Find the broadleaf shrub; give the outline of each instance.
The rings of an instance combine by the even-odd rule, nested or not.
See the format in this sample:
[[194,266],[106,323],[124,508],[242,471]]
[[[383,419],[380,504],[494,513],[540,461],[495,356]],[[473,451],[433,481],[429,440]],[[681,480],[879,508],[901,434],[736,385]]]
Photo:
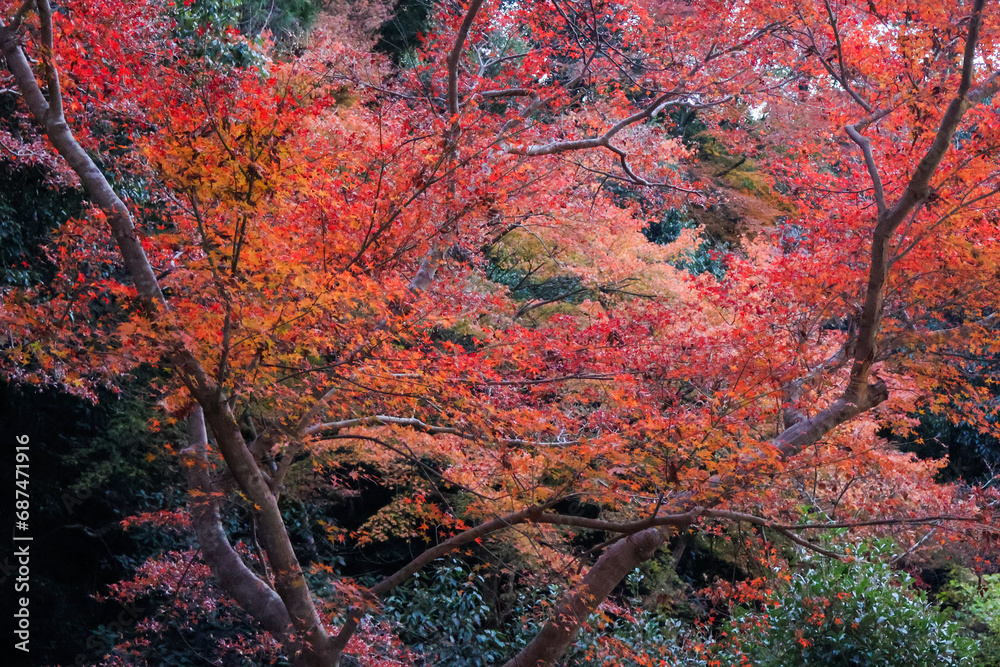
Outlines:
[[895,569],[887,562],[893,545],[886,540],[863,548],[853,560],[845,561],[805,556],[799,569],[791,574],[785,591],[775,592],[764,604],[765,610],[740,609],[727,623],[718,653],[719,665],[752,665],[756,667],[784,667],[791,665],[834,667],[858,667],[896,665],[923,667],[972,664],[965,661],[974,654],[973,641],[961,636],[959,625],[928,601],[925,594],[913,587],[913,578]]

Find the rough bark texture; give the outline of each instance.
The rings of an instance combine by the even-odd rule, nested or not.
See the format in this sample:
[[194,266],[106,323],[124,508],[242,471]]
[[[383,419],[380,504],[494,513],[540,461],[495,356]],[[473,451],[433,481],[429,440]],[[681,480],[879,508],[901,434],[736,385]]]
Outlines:
[[797,454],[805,447],[816,442],[835,427],[866,411],[875,407],[888,399],[888,390],[884,383],[878,382],[867,387],[858,403],[852,402],[845,397],[837,400],[829,407],[808,418],[801,419],[772,440],[771,444],[777,449],[783,459]]

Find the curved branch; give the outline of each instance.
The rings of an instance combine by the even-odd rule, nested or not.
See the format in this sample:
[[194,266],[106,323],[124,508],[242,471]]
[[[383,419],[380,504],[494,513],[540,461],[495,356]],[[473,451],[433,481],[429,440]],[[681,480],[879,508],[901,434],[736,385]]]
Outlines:
[[666,532],[659,528],[647,528],[614,544],[596,561],[579,584],[563,596],[549,620],[529,644],[503,667],[543,667],[550,665],[564,653],[580,626],[628,573],[653,556],[666,539]]
[[[374,415],[370,416],[317,424],[302,431],[302,436],[332,437],[344,429],[362,426],[387,426],[392,425],[406,427],[431,435],[452,435],[468,440],[482,440],[481,436],[452,427],[434,426],[415,418],[404,418],[385,415]],[[564,446],[578,444],[576,440],[544,442],[509,438],[498,438],[496,441],[511,445],[559,445]]]
[[266,477],[248,448],[228,403],[218,392],[212,391],[208,394],[198,393],[195,397],[204,410],[205,417],[228,469],[232,472],[237,483],[252,504],[260,528],[259,537],[275,574],[274,587],[288,612],[299,639],[309,649],[301,651],[310,666],[321,667],[334,662],[337,654],[332,651],[331,640],[312,598],[300,564],[285,526],[277,498],[271,489]]
[[39,12],[42,19],[43,49],[51,52],[43,57],[47,64],[48,101],[43,93],[29,62],[18,40],[16,30],[0,21],[0,50],[21,94],[37,123],[42,126],[51,143],[78,176],[91,199],[106,214],[113,235],[142,302],[153,311],[166,308],[166,303],[154,271],[137,236],[133,219],[127,207],[73,134],[63,114],[57,67],[51,54],[52,16],[48,0],[38,0]]
[[994,313],[981,319],[946,329],[922,331],[905,331],[885,343],[884,348],[888,352],[884,355],[880,355],[877,359],[882,359],[889,356],[888,351],[902,347],[906,349],[911,349],[916,346],[929,346],[942,345],[954,340],[960,340],[968,337],[972,332],[993,328],[1000,320],[1000,313]]
[[929,148],[918,164],[904,192],[893,207],[880,213],[873,235],[869,273],[865,299],[859,324],[859,332],[850,382],[844,398],[853,403],[866,402],[865,394],[868,389],[868,377],[877,355],[877,336],[881,328],[886,284],[890,267],[888,254],[891,239],[897,229],[917,204],[928,196],[930,180],[940,165],[965,112],[997,89],[1000,72],[995,72],[975,90],[970,92],[974,69],[975,55],[985,0],[976,0],[966,40],[961,81],[958,90],[944,113],[938,130]]
[[[386,594],[434,560],[442,557],[460,547],[495,532],[529,521],[555,502],[551,501],[545,504],[533,506],[499,517],[464,531],[425,551],[405,566],[367,590],[366,594],[373,600]],[[339,633],[332,641],[333,649],[338,652],[344,649],[356,630],[363,613],[359,608],[349,609],[347,618]]]
[[337,432],[343,429],[362,426],[389,425],[407,426],[432,435],[443,434],[459,435],[465,437],[471,437],[464,434],[457,429],[448,427],[436,427],[414,418],[401,418],[384,415],[373,415],[371,416],[318,424],[308,428],[303,431],[304,436],[318,435],[325,432]]
[[517,155],[532,156],[551,155],[570,151],[591,149],[601,147],[609,148],[610,140],[617,134],[629,126],[654,116],[663,108],[672,104],[680,103],[681,99],[670,99],[673,94],[668,92],[660,95],[641,110],[621,120],[609,128],[601,135],[584,139],[553,142],[546,144],[531,146],[523,148],[513,147],[507,148],[507,152]]
[[881,216],[885,214],[886,206],[885,195],[883,185],[872,151],[870,140],[860,134],[854,125],[845,125],[845,130],[849,137],[862,149],[865,161],[866,167],[873,183],[878,214]]
[[844,396],[828,407],[812,416],[799,421],[772,440],[770,444],[777,449],[782,458],[787,458],[796,454],[804,448],[816,442],[835,427],[862,413],[875,407],[888,399],[888,389],[883,381],[879,381],[866,387],[866,389],[855,402]]
[[861,97],[853,88],[850,84],[847,74],[844,58],[842,41],[837,21],[832,8],[828,0],[824,0],[824,5],[827,12],[828,19],[834,34],[840,73],[838,77],[827,60],[822,57],[818,59],[831,76],[838,81],[848,93],[866,112],[871,113],[873,110],[872,106]]
[[283,602],[276,592],[247,567],[229,541],[223,528],[216,494],[213,490],[209,474],[209,464],[207,456],[207,435],[202,407],[196,406],[188,418],[189,444],[181,453],[191,497],[190,506],[192,522],[203,556],[225,592],[230,595],[268,631],[288,647],[290,656],[296,652],[292,622]]
[[701,516],[712,512],[700,506],[696,506],[684,513],[659,516],[635,521],[619,522],[588,518],[580,516],[552,514],[541,514],[533,518],[533,522],[577,527],[594,530],[628,534],[636,533],[647,528],[665,526],[689,526]]
[[771,528],[795,531],[800,530],[819,530],[830,529],[898,525],[915,525],[945,522],[975,523],[980,524],[980,528],[988,532],[998,533],[1000,529],[983,524],[980,518],[951,515],[936,515],[932,516],[910,518],[878,519],[857,521],[827,522],[800,524],[771,524]]
[[459,110],[458,99],[458,67],[462,51],[472,24],[482,5],[484,0],[473,0],[460,27],[453,47],[447,58],[448,74],[448,103],[449,111],[452,116],[457,115]]

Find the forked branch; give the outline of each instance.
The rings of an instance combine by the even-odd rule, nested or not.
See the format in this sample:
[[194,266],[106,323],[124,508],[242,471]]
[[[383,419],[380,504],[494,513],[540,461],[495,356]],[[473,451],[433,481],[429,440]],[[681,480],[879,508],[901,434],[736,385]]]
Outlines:
[[[869,374],[877,356],[877,337],[882,325],[885,291],[890,265],[889,251],[892,237],[900,225],[917,205],[928,196],[930,181],[940,165],[965,112],[997,90],[1000,72],[995,72],[975,90],[971,90],[974,72],[975,56],[985,0],[975,0],[965,45],[962,73],[958,90],[944,113],[938,130],[930,146],[916,167],[907,186],[897,202],[890,208],[881,209],[873,234],[868,282],[861,316],[859,322],[859,332],[849,384],[844,397],[846,401],[858,405],[872,402],[866,396],[869,390]],[[877,173],[869,148],[865,158],[874,181],[877,177]]]

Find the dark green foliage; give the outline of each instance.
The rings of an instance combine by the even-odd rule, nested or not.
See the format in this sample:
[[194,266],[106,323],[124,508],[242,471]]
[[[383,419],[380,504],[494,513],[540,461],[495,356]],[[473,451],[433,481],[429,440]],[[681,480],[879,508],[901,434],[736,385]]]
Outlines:
[[434,5],[434,0],[398,0],[393,8],[393,16],[381,26],[378,32],[377,50],[387,55],[399,65],[405,54],[418,47],[420,35],[428,31],[431,24],[431,16]]
[[71,188],[60,188],[46,182],[44,171],[38,167],[15,168],[7,164],[0,164],[0,268],[0,284],[11,286],[26,287],[51,280],[55,269],[44,257],[42,246],[50,237],[53,231],[68,219],[80,215],[82,208],[82,198],[79,191]]
[[725,627],[727,640],[717,651],[723,664],[740,665],[744,655],[754,667],[784,667],[791,665],[826,667],[881,667],[887,665],[930,667],[965,664],[973,649],[971,642],[959,635],[959,626],[928,602],[925,594],[915,589],[911,577],[893,569],[886,560],[893,552],[891,542],[878,542],[863,550],[852,563],[811,556],[804,558],[785,589],[775,594],[766,611],[740,610]]
[[[0,285],[24,287],[50,280],[54,274],[54,267],[44,258],[42,247],[54,230],[67,220],[81,214],[83,198],[81,192],[74,188],[60,186],[52,182],[47,169],[40,165],[31,166],[17,165],[0,159]],[[0,125],[15,136],[21,134],[16,113],[17,105],[16,96],[9,94],[0,94]]]
[[426,664],[453,667],[483,667],[501,663],[508,657],[507,640],[503,633],[491,627],[493,612],[482,594],[486,582],[480,574],[470,572],[466,565],[456,560],[450,560],[420,573],[386,599],[384,608],[385,616],[399,626],[399,637],[414,650],[425,657]]
[[681,138],[688,147],[699,145],[699,137],[703,138],[707,128],[696,110],[686,105],[679,105],[667,109],[665,115],[669,122],[668,127],[672,126],[671,134],[676,137]]
[[550,302],[555,301],[564,301],[577,304],[581,303],[592,291],[583,286],[579,276],[557,276],[539,281],[519,281],[512,289],[512,296],[516,299]]
[[240,68],[250,68],[258,65],[258,57],[253,48],[253,44],[232,37],[238,32],[241,3],[237,0],[195,0],[189,3],[176,3],[172,12],[175,23],[174,31],[180,45],[197,61],[204,67],[226,66]]
[[[501,577],[480,573],[461,561],[452,559],[423,571],[386,599],[382,616],[397,626],[398,635],[420,658],[418,664],[439,667],[476,667],[503,663],[534,637],[548,617],[562,592],[560,586],[532,584],[515,576],[505,580],[504,593],[490,595],[491,584],[500,581]],[[566,655],[558,664],[562,667],[637,667],[642,663],[622,658],[607,647],[616,644],[628,646],[639,654],[663,658],[668,657],[685,665],[703,664],[686,652],[684,623],[657,610],[643,609],[639,593],[646,578],[636,571],[620,589],[632,612],[612,605],[602,613],[593,615],[579,634]]]
[[683,229],[692,227],[694,223],[687,215],[683,208],[667,209],[658,221],[652,222],[642,231],[650,242],[658,244],[666,244],[676,241]]
[[[174,5],[175,34],[189,53],[209,67],[222,65],[240,68],[259,67],[262,63],[255,47],[263,33],[267,30],[279,47],[288,48],[312,25],[322,7],[321,0],[285,0],[280,2],[267,0],[194,0],[190,2],[179,2]],[[247,37],[250,41],[234,38],[237,34]]]
[[721,280],[726,275],[726,259],[731,249],[727,242],[715,242],[707,240],[700,245],[698,249],[689,256],[677,262],[676,266],[696,275],[710,273],[717,279]]
[[[696,275],[708,272],[718,279],[722,279],[726,271],[726,257],[731,249],[727,241],[704,236],[704,240],[694,252],[675,262],[675,266]],[[650,223],[642,232],[651,243],[664,244],[675,242],[683,229],[691,229],[697,227],[697,223],[689,217],[684,208],[678,209],[667,209],[658,221]]]
[[592,298],[594,291],[584,286],[582,281],[578,276],[568,275],[558,275],[545,278],[538,278],[536,273],[541,266],[533,268],[514,255],[509,255],[495,248],[488,255],[488,263],[485,268],[487,278],[496,283],[508,287],[513,298],[520,301],[525,301],[527,307],[534,307],[542,303],[565,302],[578,304],[587,298]]
[[[740,609],[713,634],[667,613],[667,609],[644,606],[651,572],[634,572],[602,609],[590,618],[559,665],[566,667],[618,667],[661,663],[703,667],[707,663],[730,667],[749,665],[756,667],[895,667],[1000,664],[990,642],[999,617],[995,581],[987,580],[988,593],[982,596],[971,582],[954,588],[964,610],[958,617],[979,628],[980,646],[963,636],[962,628],[914,587],[914,581],[884,560],[895,551],[889,541],[866,546],[852,563],[806,555],[787,584],[780,584],[764,608]],[[454,559],[417,575],[387,600],[383,616],[397,624],[400,636],[429,666],[460,667],[503,662],[534,637],[560,595],[559,586],[531,586],[520,580],[504,597],[504,610],[488,602],[486,577]],[[624,646],[638,657],[634,659],[621,652]]]
[[[124,532],[119,521],[136,513],[173,507],[183,501],[183,493],[175,491],[180,481],[175,465],[164,453],[167,444],[180,442],[181,435],[170,425],[150,433],[151,420],[162,419],[151,396],[148,376],[126,384],[120,393],[102,392],[98,405],[52,390],[39,390],[0,383],[0,433],[3,437],[0,479],[6,489],[13,489],[13,438],[20,434],[29,436],[32,547],[31,604],[38,614],[32,616],[32,658],[36,664],[73,664],[85,646],[92,628],[113,622],[123,612],[119,604],[100,604],[90,596],[128,575],[131,567],[145,559],[156,536],[150,536],[150,544],[142,543],[146,538]],[[12,512],[0,513],[0,530],[8,536],[13,533]],[[11,541],[0,546],[0,564],[11,556]],[[9,578],[2,583],[5,588],[11,585]]]
[[967,482],[986,481],[992,476],[990,472],[1000,466],[1000,440],[982,432],[974,425],[961,420],[957,412],[951,411],[943,415],[927,414],[919,415],[920,421],[914,436],[909,436],[898,444],[903,452],[913,452],[923,459],[947,459],[947,466],[939,472],[938,477],[941,482],[952,482],[960,479]]
[[291,40],[306,32],[315,20],[322,7],[322,0],[283,0],[279,2],[272,0],[234,0],[237,17],[236,24],[244,35],[256,36],[265,30],[270,31],[275,39],[280,42]]
[[974,658],[972,663],[980,667],[1000,667],[1000,574],[986,575],[977,575],[970,571],[962,568],[954,568],[950,573],[950,580],[939,594],[938,599],[941,603],[954,609],[956,618],[975,641]]

